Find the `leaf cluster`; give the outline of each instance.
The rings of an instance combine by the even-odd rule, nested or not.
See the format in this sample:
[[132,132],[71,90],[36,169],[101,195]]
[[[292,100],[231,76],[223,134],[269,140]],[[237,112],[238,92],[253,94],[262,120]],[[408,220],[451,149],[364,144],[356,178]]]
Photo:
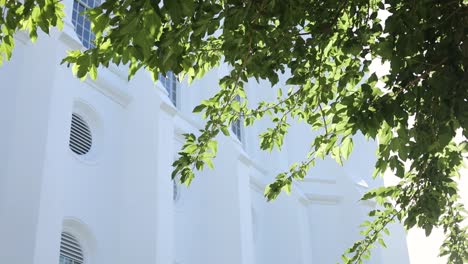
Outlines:
[[[232,71],[219,81],[217,93],[194,108],[206,119],[205,127],[195,134],[185,134],[186,140],[174,165],[173,177],[179,175],[182,182],[190,184],[197,170],[212,166],[217,152],[216,138],[221,133],[229,135],[229,126],[237,120],[243,120],[245,127],[267,117],[273,125],[259,135],[261,149],[268,151],[281,147],[292,121],[305,122],[317,136],[310,138],[310,150],[304,159],[278,175],[265,189],[265,197],[269,200],[275,199],[282,191],[291,192],[293,182],[303,180],[317,160],[330,156],[342,165],[352,152],[354,134],[360,133],[379,142],[374,176],[378,176],[389,170],[401,179],[398,185],[370,191],[362,198],[375,200],[382,208],[370,212],[371,221],[364,223],[363,239],[355,243],[343,256],[344,263],[362,263],[376,242],[385,245],[382,234],[387,232],[386,226],[397,219],[407,228],[417,226],[425,229],[428,236],[434,227],[442,227],[448,235],[441,249],[441,255],[448,255],[449,263],[464,263],[468,255],[466,227],[461,224],[467,215],[459,201],[456,177],[467,153],[468,121],[468,9],[466,1],[417,0],[413,1],[384,0],[347,0],[338,2],[330,0],[258,0],[254,1],[236,0],[106,0],[99,6],[87,11],[96,37],[94,47],[88,50],[71,52],[63,62],[73,66],[74,73],[80,78],[96,78],[98,67],[112,64],[129,66],[129,79],[141,68],[151,72],[156,81],[158,73],[170,70],[191,81],[222,63],[227,63]],[[55,0],[25,1],[24,6],[18,3],[0,1],[2,34],[0,38],[0,51],[11,57],[12,34],[18,29],[32,28],[32,39],[36,28],[59,25],[61,7]],[[278,91],[276,100],[250,105],[243,84],[256,80],[266,80]],[[370,66],[376,59],[390,64],[389,75],[378,76]],[[32,2],[42,3],[39,7],[49,11],[33,12]],[[280,77],[289,76],[285,84],[279,84]],[[385,22],[380,19],[386,11],[389,15]],[[461,140],[454,140],[457,133],[461,135]]]
[[58,27],[60,30],[63,26],[63,19],[64,15],[63,10],[63,4],[56,0],[26,0],[22,1],[10,0],[0,0],[0,67],[4,59],[8,60],[11,58],[15,43],[14,36],[15,33],[20,30],[24,30],[28,31],[30,39],[34,42],[37,38],[38,33],[37,32],[39,29],[48,34],[51,27]]

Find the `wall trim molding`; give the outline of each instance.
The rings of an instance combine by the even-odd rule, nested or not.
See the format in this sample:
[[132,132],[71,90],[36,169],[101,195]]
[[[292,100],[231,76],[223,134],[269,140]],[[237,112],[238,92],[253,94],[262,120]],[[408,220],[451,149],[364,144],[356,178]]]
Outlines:
[[308,177],[306,176],[302,181],[302,182],[311,183],[329,184],[335,184],[338,182],[334,179],[321,179]]
[[307,205],[314,204],[331,205],[335,205],[341,203],[343,197],[338,195],[327,195],[317,194],[307,193],[302,197],[300,199],[301,202]]

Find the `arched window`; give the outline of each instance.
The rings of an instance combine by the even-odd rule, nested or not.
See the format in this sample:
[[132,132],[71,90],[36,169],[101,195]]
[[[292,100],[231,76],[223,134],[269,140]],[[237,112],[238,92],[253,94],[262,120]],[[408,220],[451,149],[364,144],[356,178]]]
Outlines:
[[177,99],[178,82],[177,77],[172,71],[168,71],[165,75],[160,73],[159,76],[159,80],[167,91],[168,93],[169,98],[175,107],[176,105],[177,107]]
[[64,232],[61,234],[60,255],[59,264],[83,264],[84,262],[84,258],[81,246],[78,240],[72,235],[68,233]]
[[[242,127],[242,121],[241,116],[231,123],[231,128],[232,132],[236,135],[237,139],[242,142],[242,130],[241,125]],[[241,100],[239,96],[236,96],[235,100],[240,103]]]
[[75,32],[85,48],[90,48],[94,47],[93,40],[94,42],[95,36],[91,30],[91,23],[89,19],[82,13],[90,8],[96,7],[100,4],[100,0],[74,0],[72,18],[72,23],[75,28]]

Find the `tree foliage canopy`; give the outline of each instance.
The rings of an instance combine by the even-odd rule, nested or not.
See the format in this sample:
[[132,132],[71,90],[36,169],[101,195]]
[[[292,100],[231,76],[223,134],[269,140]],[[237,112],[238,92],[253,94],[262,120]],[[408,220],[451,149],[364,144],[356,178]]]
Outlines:
[[[340,164],[347,159],[353,148],[352,136],[359,132],[379,142],[374,176],[390,170],[401,180],[396,186],[379,188],[364,195],[363,200],[374,199],[382,206],[369,213],[371,220],[364,224],[363,239],[355,243],[342,257],[344,263],[362,263],[362,259],[369,257],[372,246],[377,242],[384,244],[382,237],[388,223],[398,220],[408,229],[417,226],[425,229],[428,235],[434,227],[443,227],[447,237],[441,248],[441,255],[448,255],[448,263],[462,263],[468,259],[467,229],[461,224],[466,214],[459,200],[456,178],[467,151],[468,123],[468,4],[466,0],[416,0],[412,1],[390,0],[319,0],[106,0],[99,6],[87,12],[96,36],[94,49],[72,51],[64,60],[79,78],[96,77],[98,66],[129,64],[129,79],[141,68],[149,70],[157,80],[158,73],[170,70],[191,80],[198,78],[221,63],[229,64],[231,71],[220,80],[217,93],[194,109],[206,118],[206,126],[197,134],[188,134],[179,158],[175,163],[173,176],[180,175],[181,181],[190,184],[194,177],[194,170],[201,170],[206,165],[210,167],[217,151],[216,136],[220,133],[229,134],[229,125],[239,118],[248,126],[263,118],[269,118],[274,125],[259,136],[262,150],[280,148],[292,120],[300,120],[321,134],[310,140],[311,150],[303,160],[291,165],[290,169],[277,175],[276,180],[266,187],[265,195],[268,200],[275,199],[281,191],[290,192],[293,181],[302,181],[317,159],[331,156]],[[0,0],[0,56],[10,58],[14,43],[13,34],[19,30],[28,30],[32,39],[36,39],[38,27],[46,33],[51,26],[61,26],[63,18],[62,7],[58,0],[26,0],[22,2]],[[249,79],[267,80],[278,93],[277,100],[250,106],[243,86]],[[389,75],[378,76],[368,68],[375,59],[390,63]],[[287,81],[288,92],[283,94],[283,86],[277,83],[282,74],[290,76]],[[389,17],[382,22],[380,14],[388,11]],[[454,141],[456,133],[462,133],[462,140]],[[236,96],[243,98],[241,103],[235,101]]]

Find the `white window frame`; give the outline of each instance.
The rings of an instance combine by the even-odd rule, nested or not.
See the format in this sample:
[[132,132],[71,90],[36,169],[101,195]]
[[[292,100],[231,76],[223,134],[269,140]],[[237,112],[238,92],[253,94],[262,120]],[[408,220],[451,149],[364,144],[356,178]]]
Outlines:
[[[83,155],[79,155],[72,151],[69,146],[69,152],[73,158],[88,165],[96,165],[100,161],[99,157],[103,150],[101,144],[104,140],[105,130],[106,129],[103,125],[103,121],[100,115],[95,107],[90,103],[86,101],[81,98],[76,98],[73,107],[72,114],[76,114],[80,116],[86,123],[90,131],[92,138],[92,144],[91,148],[87,153]],[[70,128],[70,134],[71,132],[71,126]],[[71,122],[68,124],[71,125]]]

